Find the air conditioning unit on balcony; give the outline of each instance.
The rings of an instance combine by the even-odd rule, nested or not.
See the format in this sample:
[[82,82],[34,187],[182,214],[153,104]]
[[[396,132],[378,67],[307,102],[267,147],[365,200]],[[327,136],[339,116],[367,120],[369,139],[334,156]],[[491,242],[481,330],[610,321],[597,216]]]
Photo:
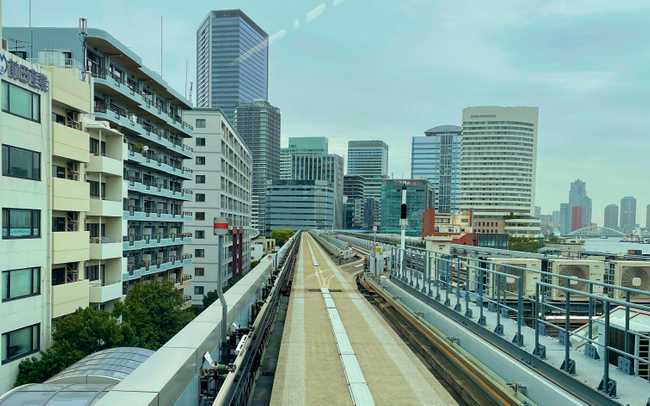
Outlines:
[[[518,278],[523,278],[523,284],[522,295],[525,297],[535,297],[536,283],[540,281],[541,275],[539,272],[541,268],[541,260],[530,258],[495,257],[487,259],[488,264],[494,264],[493,270],[499,273],[486,272],[487,294],[494,299],[500,293],[501,298],[510,299],[516,299],[518,296],[519,282]],[[504,276],[500,274],[513,275],[511,276]]]
[[[613,267],[613,283],[616,285],[634,289],[648,291],[646,295],[635,293],[630,294],[630,299],[643,299],[650,300],[650,261],[634,261],[617,260],[609,262]],[[626,299],[626,292],[616,289],[614,293],[616,298],[622,299]]]
[[[579,291],[589,292],[589,285],[586,281],[572,280],[560,277],[556,275],[578,278],[600,283],[604,283],[605,266],[604,261],[575,259],[551,259],[552,283],[561,287],[568,288]],[[552,289],[551,296],[553,300],[564,300],[566,297],[566,292],[559,289]],[[570,296],[571,300],[587,300],[587,296],[578,294],[572,292]],[[595,284],[593,286],[593,293],[598,294],[603,294],[603,286]]]

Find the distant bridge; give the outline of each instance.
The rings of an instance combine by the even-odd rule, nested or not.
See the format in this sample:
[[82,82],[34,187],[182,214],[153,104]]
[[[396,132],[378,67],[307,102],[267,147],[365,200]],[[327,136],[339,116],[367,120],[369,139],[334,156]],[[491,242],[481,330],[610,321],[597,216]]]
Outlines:
[[565,235],[571,237],[599,237],[603,236],[610,237],[623,237],[627,234],[619,230],[607,227],[595,225],[590,225],[575,230]]

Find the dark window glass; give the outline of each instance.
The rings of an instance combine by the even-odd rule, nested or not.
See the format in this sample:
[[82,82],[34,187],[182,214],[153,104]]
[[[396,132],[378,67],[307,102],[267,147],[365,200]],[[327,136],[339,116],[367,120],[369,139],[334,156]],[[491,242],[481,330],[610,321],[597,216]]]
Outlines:
[[7,176],[28,179],[37,180],[41,180],[40,169],[40,153],[29,150],[8,145],[2,145],[2,175]]
[[196,159],[196,165],[205,165],[206,160],[204,156],[197,156]]
[[2,208],[2,239],[27,238],[40,238],[40,210],[20,209]]
[[31,268],[2,271],[2,301],[7,301],[21,298],[40,294],[40,270],[40,267]]
[[197,137],[196,140],[196,146],[205,146],[206,144],[206,139],[202,137]]
[[198,184],[205,184],[205,175],[196,175],[196,179],[195,183]]
[[195,230],[195,238],[198,239],[204,239],[205,237],[205,231],[203,230]]
[[196,197],[196,202],[205,202],[205,194],[200,193],[195,195]]
[[195,215],[195,220],[201,221],[205,220],[205,212],[196,212]]
[[206,126],[206,120],[204,119],[196,119],[195,123],[195,127],[198,128],[205,128]]
[[37,324],[2,334],[2,363],[6,363],[23,357],[39,351],[40,347],[40,325]]
[[203,258],[204,256],[204,249],[195,249],[195,255],[193,255],[197,258]]
[[40,122],[40,95],[39,95],[21,87],[14,85],[8,82],[2,81],[2,91],[3,95],[2,108],[3,111],[32,121]]
[[195,268],[195,276],[204,276],[205,271],[203,267],[199,267]]
[[204,293],[204,287],[202,286],[195,286],[194,289],[194,294],[197,295],[203,295]]

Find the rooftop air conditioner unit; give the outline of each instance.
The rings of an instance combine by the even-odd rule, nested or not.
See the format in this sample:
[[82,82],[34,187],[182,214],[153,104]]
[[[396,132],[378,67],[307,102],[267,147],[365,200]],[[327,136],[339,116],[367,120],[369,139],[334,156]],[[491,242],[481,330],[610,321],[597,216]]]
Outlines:
[[[555,259],[551,261],[552,283],[558,286],[584,292],[589,292],[589,284],[586,280],[600,283],[604,282],[605,267],[603,261],[574,259]],[[556,300],[565,300],[567,292],[559,289],[552,289],[551,299]],[[587,300],[587,296],[578,294],[572,292],[570,296],[571,300]],[[598,294],[603,294],[603,287],[597,284],[593,284],[593,293]],[[560,276],[574,277],[582,279],[585,281],[562,278]]]
[[[523,279],[523,284],[522,295],[525,297],[535,297],[536,285],[540,278],[541,261],[537,259],[527,258],[488,258],[488,264],[494,264],[493,270],[500,273],[487,273],[487,278],[488,294],[494,299],[500,292],[501,298],[510,299],[516,299],[518,296],[518,277]],[[506,274],[513,276],[502,276],[499,274]]]
[[[643,299],[650,300],[650,261],[632,261],[619,260],[610,262],[614,265],[613,269],[614,271],[613,280],[614,284],[620,286],[649,292],[647,294],[635,293],[630,293],[630,299]],[[616,298],[622,299],[626,299],[626,292],[621,290],[615,290],[614,294]]]

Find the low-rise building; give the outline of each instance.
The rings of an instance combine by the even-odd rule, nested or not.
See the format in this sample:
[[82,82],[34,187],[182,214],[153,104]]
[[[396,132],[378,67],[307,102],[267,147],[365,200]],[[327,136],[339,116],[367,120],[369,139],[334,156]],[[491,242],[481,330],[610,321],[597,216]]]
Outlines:
[[407,231],[407,235],[414,236],[421,236],[423,215],[426,209],[432,208],[433,202],[433,196],[432,189],[428,181],[421,179],[393,179],[384,181],[382,188],[381,209],[381,233],[400,233],[400,210],[402,194],[402,186],[405,185],[407,192],[407,216],[408,222]]
[[267,230],[286,229],[296,230],[319,229],[330,229],[334,228],[335,192],[330,182],[317,180],[284,180],[267,183]]

